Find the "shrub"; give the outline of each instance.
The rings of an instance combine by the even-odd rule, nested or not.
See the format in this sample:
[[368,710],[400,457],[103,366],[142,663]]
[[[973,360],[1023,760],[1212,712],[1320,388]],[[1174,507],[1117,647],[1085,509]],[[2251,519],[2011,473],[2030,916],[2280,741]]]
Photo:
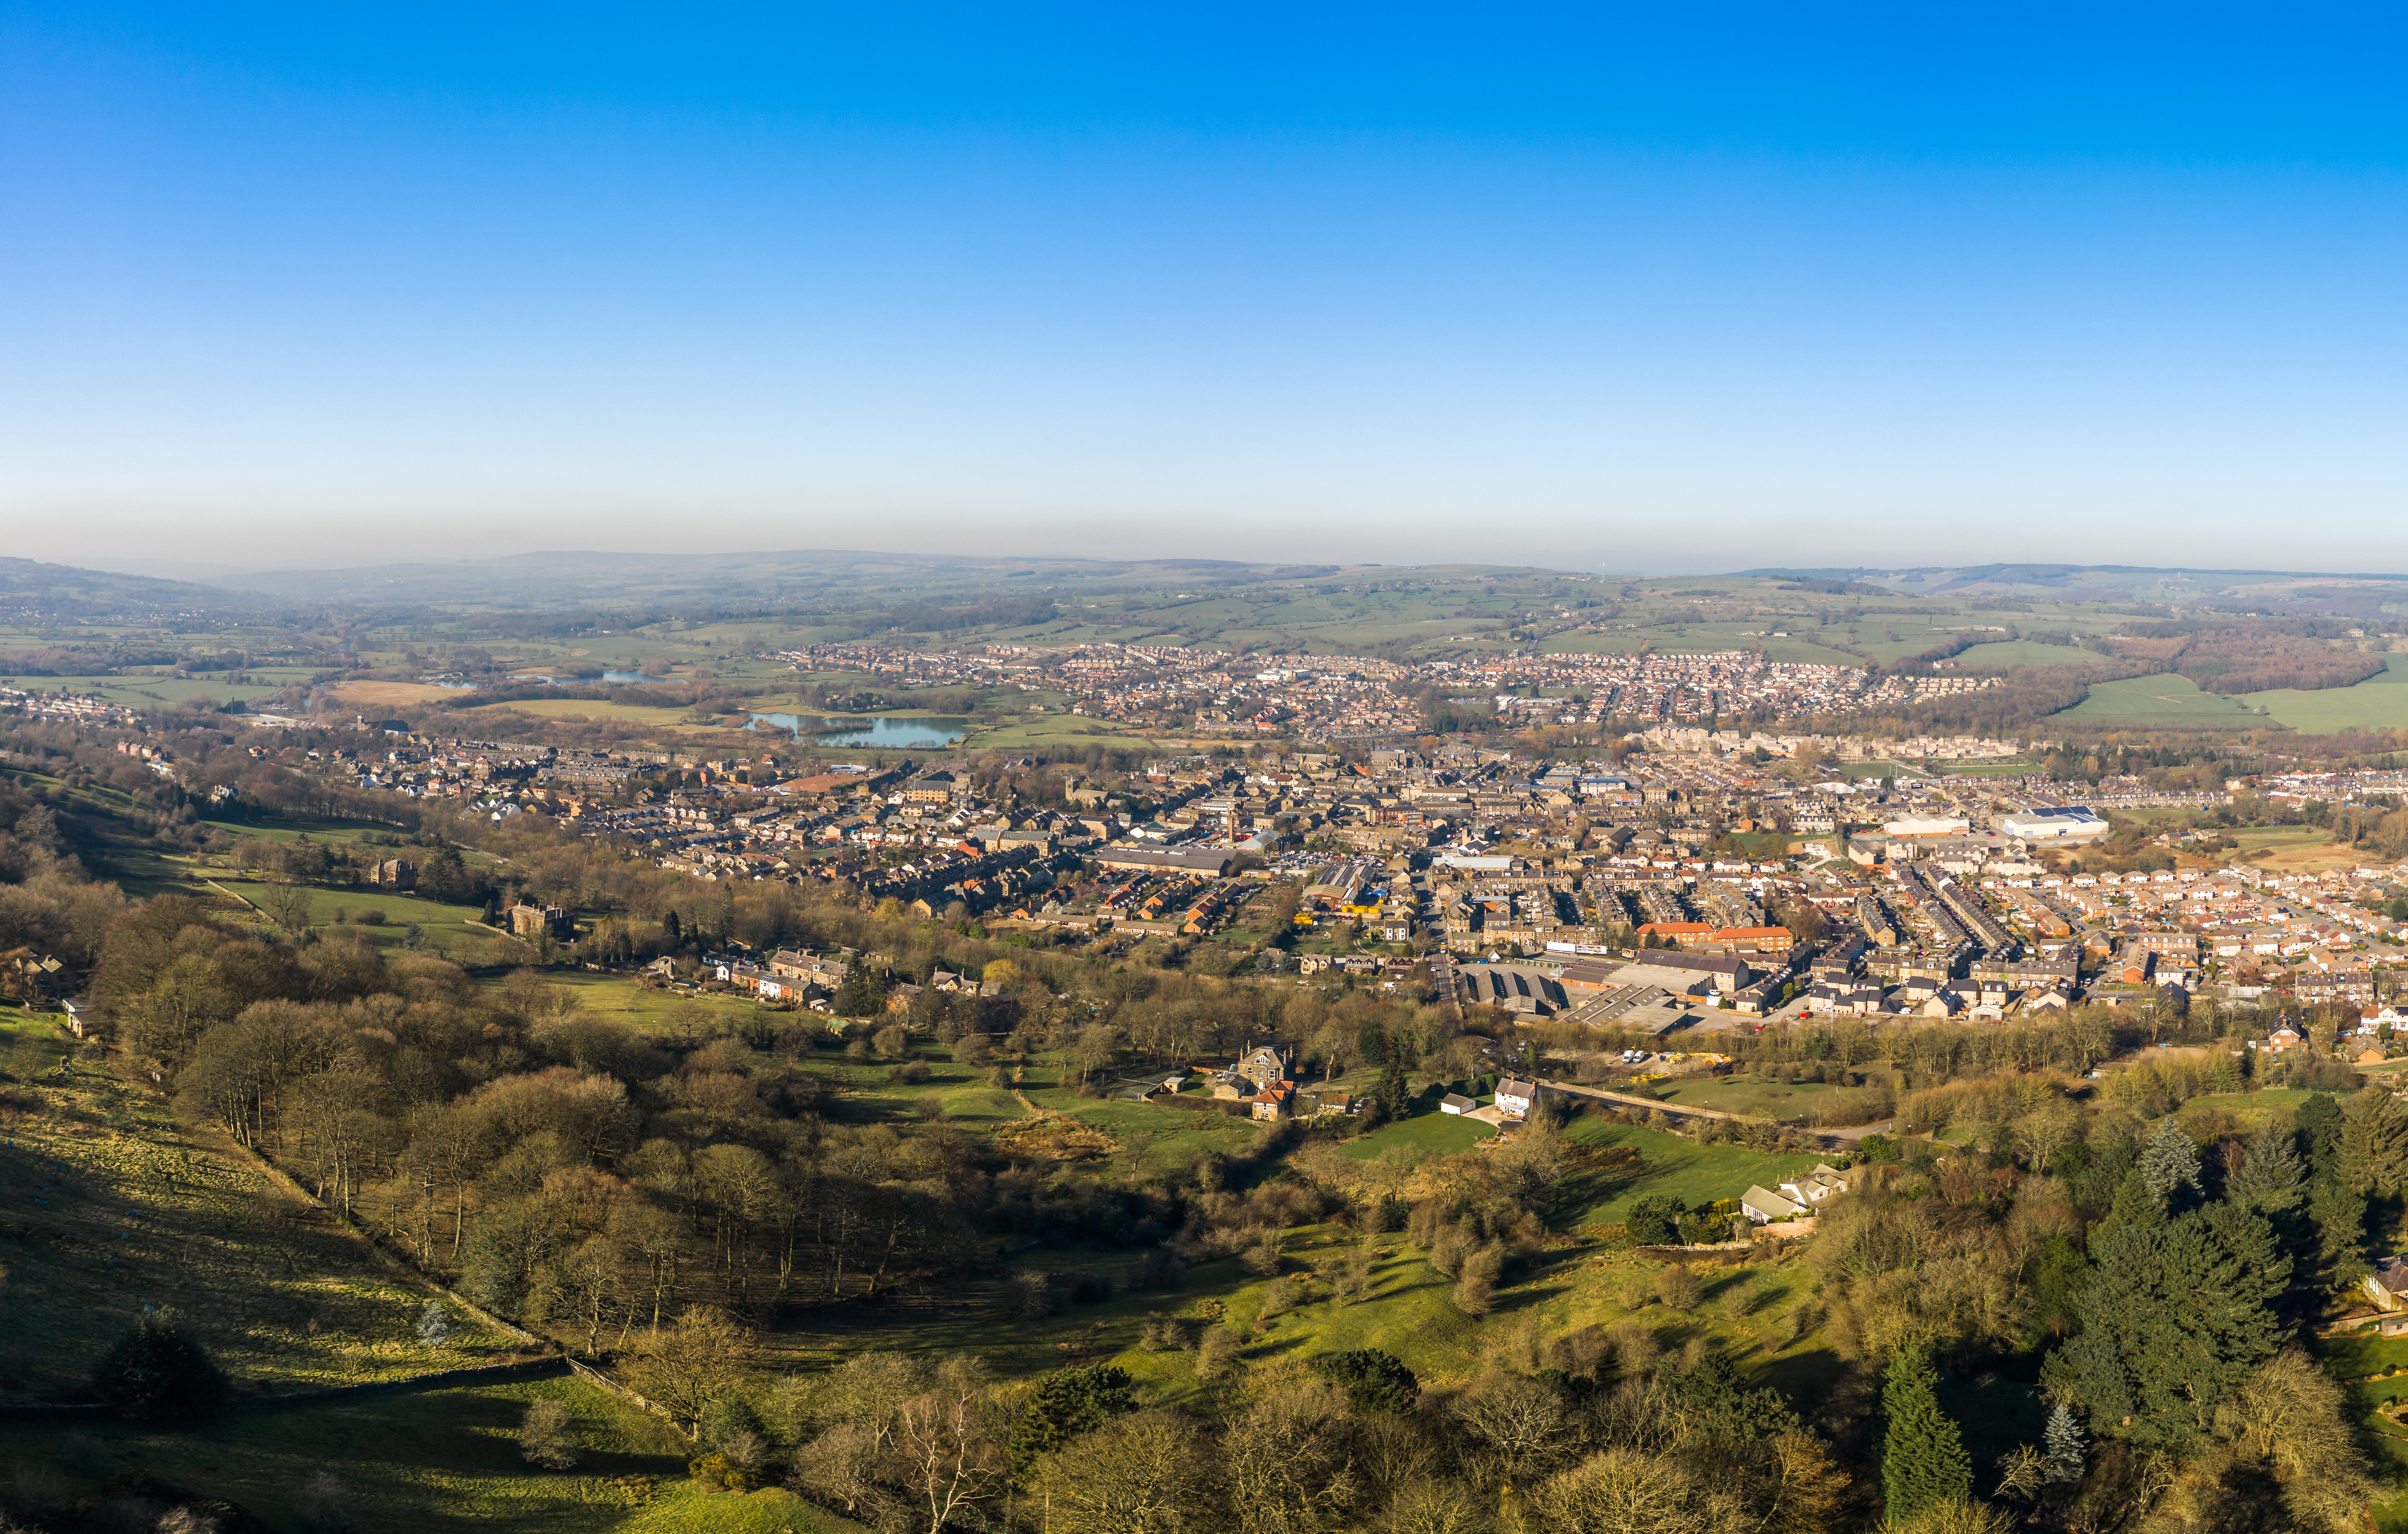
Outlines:
[[294,1497],[294,1508],[305,1527],[314,1534],[336,1534],[351,1527],[351,1510],[348,1488],[332,1473],[321,1471],[304,1484]]
[[1380,1349],[1348,1351],[1328,1355],[1311,1361],[1314,1370],[1340,1386],[1359,1410],[1400,1414],[1411,1410],[1419,1398],[1419,1379],[1396,1356]]
[[725,1453],[715,1451],[690,1460],[687,1471],[694,1482],[707,1491],[746,1492],[754,1488],[755,1476],[744,1467],[732,1461]]
[[579,1458],[582,1444],[571,1425],[571,1412],[566,1402],[547,1398],[530,1402],[518,1437],[523,1457],[529,1463],[547,1469],[563,1470],[573,1469]]
[[1013,1275],[1010,1283],[1010,1308],[1015,1318],[1024,1321],[1034,1321],[1053,1312],[1054,1306],[1050,1283],[1043,1273],[1024,1272]]
[[1701,1285],[1695,1274],[1684,1264],[1670,1263],[1658,1272],[1656,1286],[1657,1297],[1670,1309],[1680,1313],[1687,1313],[1696,1310],[1701,1298]]
[[430,1299],[416,1323],[416,1333],[421,1342],[429,1347],[441,1347],[452,1340],[457,1334],[457,1328],[447,1310],[439,1300]]
[[1188,1344],[1189,1338],[1185,1325],[1178,1319],[1155,1312],[1148,1314],[1140,1327],[1140,1346],[1148,1352],[1183,1351]]
[[1199,1343],[1197,1366],[1197,1378],[1207,1383],[1217,1383],[1233,1377],[1241,1366],[1242,1341],[1236,1333],[1226,1327],[1215,1327],[1206,1333]]
[[231,1394],[230,1382],[199,1343],[168,1322],[145,1316],[102,1356],[91,1381],[95,1393],[118,1413],[135,1421],[165,1426],[187,1426],[206,1421],[221,1412]]

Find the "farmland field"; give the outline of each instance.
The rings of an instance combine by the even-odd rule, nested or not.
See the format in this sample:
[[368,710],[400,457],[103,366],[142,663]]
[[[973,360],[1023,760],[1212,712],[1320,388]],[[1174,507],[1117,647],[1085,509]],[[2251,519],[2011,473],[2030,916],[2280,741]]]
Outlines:
[[2350,687],[2303,691],[2287,689],[2243,695],[2240,701],[2253,708],[2263,706],[2278,723],[2303,733],[2319,734],[2355,731],[2408,729],[2408,655],[2386,656],[2386,670]]
[[[438,951],[473,950],[479,956],[469,961],[481,964],[509,961],[489,956],[489,951],[514,941],[477,922],[480,912],[475,908],[447,905],[404,894],[370,889],[359,890],[300,886],[312,927],[329,927],[351,922],[371,941],[384,946],[402,942],[409,925],[416,924],[428,942]],[[210,880],[211,885],[248,902],[255,909],[271,910],[272,892],[294,886],[275,885],[222,873]],[[383,922],[369,925],[363,919],[372,913],[382,914]]]
[[415,682],[354,681],[343,682],[330,689],[331,695],[359,709],[411,706],[432,704],[461,695],[459,690]]
[[2083,702],[2050,718],[2071,724],[2172,729],[2241,729],[2258,724],[2259,719],[2239,699],[2203,692],[2188,680],[2172,673],[2093,683]]
[[2009,667],[2049,667],[2080,664],[2096,658],[2094,652],[2077,647],[2043,644],[2028,640],[2000,640],[1975,644],[1955,659],[1955,666],[1965,668]]
[[[246,673],[206,674],[181,679],[141,672],[76,677],[25,677],[11,679],[0,673],[0,679],[36,691],[65,691],[94,695],[126,707],[155,709],[198,696],[214,702],[249,701],[265,696],[292,681],[308,681],[308,672],[261,667]],[[231,679],[239,674],[264,679],[257,684],[237,683]]]

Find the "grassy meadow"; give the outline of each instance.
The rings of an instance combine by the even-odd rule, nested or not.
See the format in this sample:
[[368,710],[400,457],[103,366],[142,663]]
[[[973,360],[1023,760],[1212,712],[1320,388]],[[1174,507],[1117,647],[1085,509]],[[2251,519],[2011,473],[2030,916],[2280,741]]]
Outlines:
[[2286,689],[2243,695],[2241,700],[2252,708],[2264,707],[2275,721],[2297,731],[2313,734],[2408,729],[2408,655],[2386,656],[2386,670],[2350,687],[2305,691]]
[[2186,678],[2166,674],[2092,683],[2084,701],[2054,715],[2051,719],[2073,724],[2148,729],[2239,729],[2256,726],[2260,721],[2252,709],[2238,698],[2203,692]]
[[0,1304],[0,1399],[39,1399],[79,1387],[100,1352],[149,1307],[175,1307],[237,1379],[271,1390],[398,1379],[498,1359],[517,1345],[457,1317],[460,1338],[439,1349],[420,1343],[414,1329],[430,1292],[378,1265],[363,1243],[282,1190],[213,1129],[178,1125],[156,1086],[127,1081],[83,1057],[58,1070],[72,1043],[52,1016],[0,1007],[0,1055],[12,1078],[0,1114],[0,1254],[8,1275]]
[[[116,1423],[0,1425],[0,1462],[23,1486],[29,1468],[63,1498],[96,1495],[116,1475],[144,1474],[196,1496],[234,1501],[280,1530],[300,1527],[302,1486],[314,1475],[332,1472],[348,1491],[355,1534],[420,1534],[431,1530],[499,1530],[506,1534],[684,1534],[700,1530],[769,1534],[841,1534],[854,1527],[780,1489],[742,1495],[702,1493],[684,1476],[693,1448],[655,1420],[581,1382],[564,1378],[470,1387],[431,1387],[274,1412],[236,1413],[196,1432],[165,1433]],[[515,1438],[528,1404],[540,1398],[566,1402],[585,1452],[572,1470],[545,1472],[524,1463]]]

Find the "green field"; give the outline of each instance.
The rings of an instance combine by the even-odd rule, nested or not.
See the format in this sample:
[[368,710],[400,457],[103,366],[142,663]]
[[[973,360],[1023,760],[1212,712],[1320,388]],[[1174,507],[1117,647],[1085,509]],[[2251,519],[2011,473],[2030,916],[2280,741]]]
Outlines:
[[68,1042],[52,1017],[0,1007],[0,1055],[18,1081],[0,1159],[0,1204],[25,1237],[8,1244],[7,1304],[0,1306],[0,1396],[22,1400],[81,1383],[95,1357],[148,1305],[176,1305],[237,1377],[284,1388],[396,1379],[492,1360],[513,1345],[464,1321],[461,1340],[437,1350],[418,1342],[413,1328],[430,1294],[374,1264],[364,1245],[283,1192],[213,1130],[177,1125],[161,1094],[79,1066],[69,1077],[52,1073]]
[[2096,658],[2094,652],[2071,646],[2048,645],[2028,640],[2000,640],[1975,644],[1955,659],[1956,666],[1969,669],[1998,667],[2049,667],[2081,664]]
[[[0,1425],[0,1459],[24,1486],[27,1468],[43,1467],[68,1496],[94,1496],[114,1476],[141,1472],[198,1498],[232,1499],[278,1529],[299,1527],[298,1493],[313,1475],[331,1471],[349,1492],[357,1534],[419,1534],[422,1530],[494,1529],[527,1534],[679,1534],[705,1530],[833,1534],[854,1527],[784,1491],[710,1495],[698,1491],[683,1473],[694,1448],[653,1419],[582,1383],[566,1378],[476,1387],[426,1388],[272,1412],[236,1413],[192,1433],[163,1433],[110,1423]],[[586,1452],[574,1470],[549,1473],[530,1468],[520,1455],[515,1436],[528,1403],[540,1398],[566,1401]],[[629,1482],[643,1498],[630,1506]]]
[[2093,683],[2083,702],[2050,717],[2070,724],[2170,729],[2242,729],[2261,722],[2241,699],[2203,692],[2186,679],[2172,673]]
[[[646,985],[633,975],[563,969],[546,972],[545,983],[573,993],[583,1011],[618,1021],[651,1036],[666,1036],[687,1018],[700,1018],[707,1032],[732,1032],[740,1024],[762,1017],[764,1004],[747,997],[725,994],[681,993]],[[781,1014],[781,1025],[807,1023],[820,1014]]]
[[2386,656],[2386,670],[2351,687],[2304,691],[2286,689],[2243,695],[2239,700],[2252,708],[2264,707],[2274,720],[2302,733],[2318,734],[2378,730],[2408,730],[2408,655]]
[[1641,1168],[1635,1177],[1616,1178],[1598,1189],[1585,1209],[1556,1222],[1566,1227],[1619,1221],[1631,1203],[1641,1197],[1671,1196],[1691,1206],[1741,1197],[1752,1183],[1772,1188],[1781,1178],[1812,1168],[1821,1157],[1812,1153],[1765,1153],[1727,1144],[1701,1145],[1677,1135],[1582,1116],[1566,1132],[1578,1140],[1601,1146],[1624,1146],[1640,1152]]
[[1340,1147],[1344,1154],[1362,1160],[1380,1158],[1393,1153],[1445,1154],[1465,1150],[1494,1137],[1496,1130],[1488,1125],[1458,1116],[1431,1111],[1387,1123],[1370,1133],[1351,1139]]
[[[401,943],[410,924],[418,925],[428,942],[439,952],[468,950],[481,955],[476,962],[494,962],[482,955],[505,938],[477,921],[481,912],[476,908],[448,905],[395,892],[304,887],[301,892],[308,903],[310,925],[321,927],[337,925],[337,913],[380,946]],[[239,897],[264,911],[272,910],[272,892],[293,888],[216,872],[209,876],[214,887]],[[365,919],[372,913],[383,916],[383,923],[368,926]]]
[[[139,672],[93,676],[0,678],[33,691],[61,691],[93,695],[129,708],[158,708],[198,696],[217,703],[257,700],[295,682],[307,682],[313,673],[305,669],[286,667],[256,667],[243,673],[207,674],[182,679]],[[261,680],[259,683],[245,686],[227,680],[236,675],[248,675]]]
[[1657,1084],[1657,1094],[1666,1101],[1684,1106],[1781,1121],[1802,1121],[1817,1103],[1835,1097],[1853,1094],[1856,1089],[1814,1082],[1789,1083],[1710,1077]]

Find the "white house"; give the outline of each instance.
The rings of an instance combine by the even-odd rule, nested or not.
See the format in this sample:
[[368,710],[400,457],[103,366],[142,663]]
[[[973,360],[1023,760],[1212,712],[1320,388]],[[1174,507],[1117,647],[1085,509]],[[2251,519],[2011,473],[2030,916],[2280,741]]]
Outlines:
[[1496,1106],[1508,1117],[1523,1117],[1526,1115],[1541,1092],[1541,1084],[1534,1080],[1507,1076],[1499,1080],[1495,1096]]
[[1780,1192],[1800,1205],[1812,1206],[1847,1189],[1846,1176],[1826,1164],[1818,1164],[1813,1171],[1784,1182],[1780,1184]]
[[1752,1224],[1760,1225],[1791,1218],[1805,1211],[1805,1206],[1784,1196],[1765,1189],[1758,1185],[1750,1185],[1740,1200],[1742,1211]]

